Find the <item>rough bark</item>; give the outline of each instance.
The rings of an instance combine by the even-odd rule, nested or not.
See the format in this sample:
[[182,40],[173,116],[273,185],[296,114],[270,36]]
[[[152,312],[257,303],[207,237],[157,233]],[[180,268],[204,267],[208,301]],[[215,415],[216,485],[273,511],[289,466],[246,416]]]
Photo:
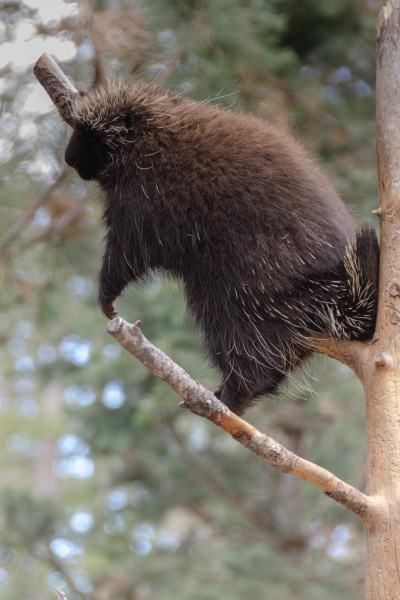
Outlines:
[[381,205],[376,212],[381,218],[381,251],[379,308],[375,342],[370,349],[362,380],[366,394],[367,444],[367,494],[376,501],[374,508],[366,512],[363,518],[367,539],[367,573],[365,595],[366,600],[392,600],[400,598],[400,380],[398,367],[400,356],[400,218],[400,4],[399,0],[391,0],[380,12],[377,24],[377,138],[378,165]]

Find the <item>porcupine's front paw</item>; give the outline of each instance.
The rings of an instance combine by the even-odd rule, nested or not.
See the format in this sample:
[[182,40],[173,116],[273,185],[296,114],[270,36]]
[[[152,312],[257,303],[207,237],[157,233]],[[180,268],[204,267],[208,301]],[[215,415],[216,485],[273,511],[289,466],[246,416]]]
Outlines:
[[101,305],[101,309],[104,315],[110,320],[117,316],[118,313],[114,310],[113,302],[109,302],[111,303]]

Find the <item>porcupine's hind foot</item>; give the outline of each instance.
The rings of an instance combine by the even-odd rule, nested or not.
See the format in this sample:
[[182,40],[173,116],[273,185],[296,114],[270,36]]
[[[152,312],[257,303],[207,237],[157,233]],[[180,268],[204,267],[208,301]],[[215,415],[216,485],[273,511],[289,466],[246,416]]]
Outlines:
[[278,332],[276,322],[270,321],[265,327],[264,335],[258,331],[253,344],[252,353],[246,352],[246,342],[236,343],[237,347],[245,349],[234,355],[224,352],[215,353],[215,363],[219,368],[223,378],[215,393],[218,398],[231,410],[238,415],[242,415],[247,409],[251,407],[260,396],[275,396],[279,390],[279,386],[285,381],[288,374],[302,365],[313,352],[299,343],[284,344],[278,335],[283,332],[281,327]]
[[239,416],[243,415],[246,410],[251,407],[260,396],[270,396],[276,394],[280,383],[285,379],[285,374],[271,369],[268,373],[269,377],[268,381],[260,382],[248,389],[243,385],[243,381],[233,378],[232,375],[227,379],[220,383],[213,394],[219,399],[233,412]]

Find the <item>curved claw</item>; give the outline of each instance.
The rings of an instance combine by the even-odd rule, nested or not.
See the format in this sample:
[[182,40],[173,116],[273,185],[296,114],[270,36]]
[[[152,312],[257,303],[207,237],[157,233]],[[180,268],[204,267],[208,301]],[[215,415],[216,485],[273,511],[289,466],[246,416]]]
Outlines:
[[116,312],[112,303],[109,304],[100,306],[103,313],[108,319],[112,320],[118,313]]

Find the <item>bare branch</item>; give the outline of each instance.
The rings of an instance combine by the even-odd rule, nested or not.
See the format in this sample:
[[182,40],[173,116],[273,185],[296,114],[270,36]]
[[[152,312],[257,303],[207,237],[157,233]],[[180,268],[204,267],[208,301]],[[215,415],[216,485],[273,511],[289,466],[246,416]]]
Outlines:
[[237,509],[259,528],[260,527],[269,531],[271,528],[271,519],[266,519],[264,514],[254,511],[247,507],[243,498],[236,493],[232,493],[223,485],[218,477],[213,475],[211,471],[200,464],[193,455],[186,447],[180,438],[172,421],[168,421],[168,426],[178,446],[183,457],[194,471],[196,471],[200,478],[216,492],[221,497]]
[[67,600],[67,598],[65,594],[62,590],[58,589],[56,591],[57,600]]
[[321,467],[301,458],[233,413],[207,389],[193,379],[164,353],[148,341],[140,330],[140,321],[133,325],[116,316],[109,324],[108,332],[127,350],[182,397],[184,401],[181,405],[196,414],[210,420],[230,434],[239,442],[271,465],[285,473],[289,473],[306,480],[323,490],[325,494],[357,514],[364,513],[369,505],[369,498]]
[[71,105],[79,92],[71,82],[67,78],[55,61],[45,52],[38,60],[35,65],[33,71],[40,84],[44,87],[50,98],[58,110],[63,120],[73,127],[74,121],[71,115]]
[[22,230],[26,227],[34,216],[36,212],[47,200],[63,180],[68,172],[68,168],[64,167],[58,174],[54,182],[50,183],[39,192],[25,210],[25,214],[12,226],[0,240],[0,250],[10,242]]
[[341,362],[351,368],[362,381],[364,369],[368,363],[371,344],[359,341],[321,337],[310,338],[303,341],[316,352],[325,354]]
[[84,206],[78,204],[74,204],[71,209],[65,212],[58,217],[52,220],[48,227],[21,245],[22,248],[26,248],[44,240],[52,239],[58,235],[62,235],[72,225],[79,220],[86,211]]

